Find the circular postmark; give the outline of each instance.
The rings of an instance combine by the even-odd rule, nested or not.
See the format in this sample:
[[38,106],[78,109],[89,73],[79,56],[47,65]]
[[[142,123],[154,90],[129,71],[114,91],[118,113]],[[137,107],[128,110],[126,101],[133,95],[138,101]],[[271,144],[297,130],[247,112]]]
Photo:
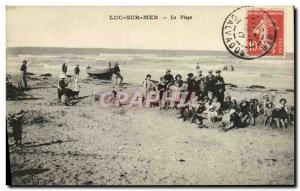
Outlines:
[[267,54],[272,48],[275,42],[277,33],[276,27],[274,22],[268,12],[262,9],[257,9],[253,7],[241,7],[236,9],[229,14],[224,21],[222,28],[222,36],[223,42],[227,50],[233,55],[239,58],[249,60],[261,57]]

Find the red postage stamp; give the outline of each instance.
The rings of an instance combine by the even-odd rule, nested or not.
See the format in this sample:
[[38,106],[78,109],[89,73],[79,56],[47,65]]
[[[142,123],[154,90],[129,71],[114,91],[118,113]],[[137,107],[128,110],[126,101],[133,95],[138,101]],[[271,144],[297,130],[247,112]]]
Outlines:
[[281,10],[265,10],[259,9],[257,10],[248,10],[247,13],[247,54],[250,56],[257,56],[266,53],[265,56],[283,56],[284,54],[284,12]]

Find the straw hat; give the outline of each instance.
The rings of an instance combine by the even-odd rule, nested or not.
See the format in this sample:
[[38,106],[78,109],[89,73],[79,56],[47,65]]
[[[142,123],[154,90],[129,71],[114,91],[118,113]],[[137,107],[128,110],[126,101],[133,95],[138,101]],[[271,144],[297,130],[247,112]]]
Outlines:
[[68,77],[64,74],[60,74],[59,77],[60,79],[64,79]]
[[14,117],[17,118],[23,117],[25,113],[25,111],[21,109],[19,110],[18,111],[14,113]]
[[167,70],[166,68],[166,72],[170,72],[172,71],[168,68]]

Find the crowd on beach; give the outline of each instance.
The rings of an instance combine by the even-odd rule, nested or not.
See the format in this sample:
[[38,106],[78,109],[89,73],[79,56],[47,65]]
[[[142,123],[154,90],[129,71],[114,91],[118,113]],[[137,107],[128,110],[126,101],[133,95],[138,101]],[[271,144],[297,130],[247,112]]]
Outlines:
[[[287,101],[285,98],[280,99],[278,104],[274,104],[275,97],[264,94],[260,103],[257,98],[247,99],[242,99],[239,103],[228,94],[225,98],[226,85],[220,70],[216,70],[214,75],[212,70],[208,71],[208,75],[203,75],[203,73],[198,66],[196,68],[197,74],[189,73],[185,81],[180,74],[176,74],[175,79],[168,68],[165,75],[161,77],[159,83],[155,84],[151,79],[151,75],[147,74],[143,83],[144,91],[143,97],[145,101],[149,96],[153,96],[152,92],[159,92],[159,100],[158,105],[162,108],[170,108],[168,104],[170,104],[164,100],[165,95],[170,96],[175,93],[175,103],[175,104],[170,107],[177,109],[181,118],[185,121],[189,121],[198,124],[199,128],[208,127],[215,127],[216,122],[221,121],[221,129],[225,132],[233,128],[242,128],[251,125],[256,125],[256,120],[259,115],[264,115],[264,126],[269,127],[271,126],[273,122],[276,122],[277,127],[286,128],[288,123],[293,123],[293,114],[288,110],[286,105]],[[182,92],[177,94],[177,92]]]
[[[151,107],[158,107],[162,110],[171,109],[177,109],[179,117],[186,121],[197,124],[199,128],[216,127],[217,122],[222,122],[217,126],[225,132],[234,128],[243,128],[252,125],[256,125],[258,116],[264,116],[264,126],[269,127],[274,123],[281,128],[287,128],[288,123],[294,124],[293,107],[289,111],[286,107],[287,101],[285,98],[281,98],[278,103],[274,103],[275,97],[264,94],[261,102],[257,98],[247,99],[242,99],[238,104],[237,100],[228,95],[225,96],[226,86],[224,79],[221,75],[221,70],[216,70],[214,73],[211,69],[205,76],[198,63],[196,64],[196,75],[189,72],[185,80],[181,74],[173,75],[170,69],[167,69],[165,75],[161,76],[159,82],[152,80],[150,74],[147,74],[143,82],[142,101],[143,103],[150,99],[153,102],[149,103]],[[79,77],[80,71],[79,64],[74,69],[74,75],[67,75],[68,67],[64,62],[62,68],[62,72],[59,76],[57,87],[57,97],[60,103],[68,106],[73,105],[70,99],[77,99],[80,91]],[[17,145],[20,145],[22,141],[22,119],[25,113],[25,110],[19,110],[8,117],[9,124],[13,127],[14,138]],[[18,84],[19,90],[24,91],[28,90],[27,83],[27,61],[24,60],[20,68],[20,74]],[[122,86],[123,77],[117,62],[112,67],[110,62],[108,67],[112,69],[113,76],[118,86]],[[112,98],[118,97],[118,91],[112,90]],[[151,99],[154,95],[158,95],[158,99]],[[227,65],[222,70],[228,70]],[[231,71],[234,71],[233,66],[230,66]],[[170,101],[169,97],[172,97],[173,102]],[[9,84],[7,79],[7,86]]]

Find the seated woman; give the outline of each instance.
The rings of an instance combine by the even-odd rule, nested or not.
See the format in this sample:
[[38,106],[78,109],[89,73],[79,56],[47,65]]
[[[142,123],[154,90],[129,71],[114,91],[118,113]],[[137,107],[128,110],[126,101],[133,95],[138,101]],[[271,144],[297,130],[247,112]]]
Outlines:
[[256,122],[256,118],[258,117],[260,110],[259,103],[257,99],[251,99],[250,102],[249,111],[250,109],[250,123],[254,126]]
[[213,125],[214,125],[215,121],[220,117],[220,109],[221,105],[218,101],[217,97],[213,97],[213,99],[207,102],[205,106],[206,108],[205,114],[206,112],[207,114],[207,118],[209,123]]
[[197,107],[194,111],[191,119],[191,123],[195,123],[198,124],[199,129],[200,128],[207,127],[203,121],[205,119],[207,119],[206,115],[204,113],[205,109],[206,111],[205,103],[206,102],[200,101]]
[[237,99],[233,99],[232,97],[232,104],[231,109],[233,109],[237,112],[241,111],[240,110],[239,106],[236,100]]
[[235,128],[239,128],[243,126],[243,123],[241,122],[241,118],[239,114],[238,114],[236,110],[232,109],[229,112],[229,119],[228,123],[224,124],[224,126],[222,128],[223,131],[225,132],[231,129]]
[[229,112],[229,111],[232,107],[233,106],[233,102],[231,100],[231,96],[227,95],[229,96],[226,96],[224,102],[222,106],[222,110],[224,114],[225,113]]
[[249,102],[244,99],[244,100],[241,101],[240,105],[239,109],[240,107],[240,112],[239,114],[241,118],[241,122],[244,124],[247,124],[248,119],[250,118],[249,107]]
[[276,107],[276,114],[277,112],[276,120],[277,126],[283,128],[287,128],[288,111],[286,107],[286,104],[287,102],[285,98],[281,98],[283,99],[280,99],[279,103]]

